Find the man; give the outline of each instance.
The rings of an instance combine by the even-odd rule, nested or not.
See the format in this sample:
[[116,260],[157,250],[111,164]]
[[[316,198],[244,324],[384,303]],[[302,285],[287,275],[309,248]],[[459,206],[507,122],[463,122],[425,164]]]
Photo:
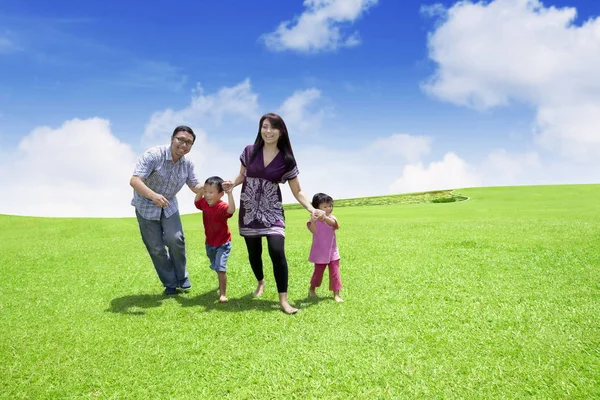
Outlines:
[[130,184],[134,190],[134,196],[131,204],[135,207],[142,238],[154,265],[159,278],[164,286],[166,295],[177,295],[177,288],[184,290],[190,289],[191,285],[186,266],[186,258],[185,243],[176,196],[185,183],[195,193],[202,189],[202,184],[196,179],[193,162],[184,156],[191,150],[197,136],[188,126],[178,126],[173,132],[170,145],[158,146],[148,149],[138,160]]

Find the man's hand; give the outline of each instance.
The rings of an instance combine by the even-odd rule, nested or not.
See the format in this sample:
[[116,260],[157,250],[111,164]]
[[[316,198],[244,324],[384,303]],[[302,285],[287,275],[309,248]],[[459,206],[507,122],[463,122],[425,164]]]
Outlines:
[[163,195],[157,194],[155,192],[155,194],[151,196],[151,201],[152,199],[153,203],[159,207],[163,208],[167,207],[170,203],[169,202]]

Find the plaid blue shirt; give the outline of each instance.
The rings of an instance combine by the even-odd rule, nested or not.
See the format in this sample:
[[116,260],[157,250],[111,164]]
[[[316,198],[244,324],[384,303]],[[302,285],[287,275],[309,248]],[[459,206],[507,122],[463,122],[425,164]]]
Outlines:
[[[177,162],[173,162],[172,154],[170,145],[152,147],[148,150],[138,159],[133,175],[145,179],[145,184],[151,189],[157,193],[162,195],[171,203],[164,209],[165,217],[169,217],[178,211],[178,204],[175,196],[185,184],[192,187],[196,186],[199,182],[195,175],[193,162],[185,157],[180,158]],[[154,204],[151,200],[144,197],[134,190],[134,196],[131,203],[143,218],[151,220],[160,220],[161,212],[161,208]]]

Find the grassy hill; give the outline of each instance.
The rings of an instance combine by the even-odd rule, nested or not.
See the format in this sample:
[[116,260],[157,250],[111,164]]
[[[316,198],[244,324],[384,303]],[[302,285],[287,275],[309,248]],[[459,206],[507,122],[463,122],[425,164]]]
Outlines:
[[[388,205],[413,204],[430,203],[446,203],[466,200],[468,197],[457,195],[451,190],[440,190],[418,193],[413,193],[393,195],[365,197],[361,198],[345,199],[335,199],[334,203],[336,208],[342,207],[363,206]],[[285,210],[302,209],[301,205],[297,203],[283,205]]]
[[0,216],[0,355],[0,398],[113,398],[126,399],[173,398],[312,398],[335,399],[360,398],[600,398],[600,275],[600,218],[597,205],[600,185],[549,186],[460,189],[454,194],[471,200],[447,203],[409,202],[402,196],[337,201],[334,211],[342,227],[338,230],[344,303],[334,303],[325,281],[316,301],[306,297],[312,266],[307,260],[311,237],[306,228],[307,211],[287,208],[286,250],[290,267],[289,300],[302,311],[291,317],[278,311],[277,294],[265,248],[267,290],[261,299],[251,298],[255,283],[234,219],[230,224],[234,236],[229,268],[228,304],[217,303],[217,280],[204,255],[201,214],[183,216],[193,290],[166,299],[142,242],[135,219],[77,219]]

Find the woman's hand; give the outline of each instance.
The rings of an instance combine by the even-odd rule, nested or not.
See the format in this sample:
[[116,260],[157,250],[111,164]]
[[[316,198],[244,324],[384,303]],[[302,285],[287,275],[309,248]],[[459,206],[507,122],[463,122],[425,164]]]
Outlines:
[[315,218],[317,220],[324,220],[326,214],[325,211],[319,209],[315,209],[311,214],[311,218]]

